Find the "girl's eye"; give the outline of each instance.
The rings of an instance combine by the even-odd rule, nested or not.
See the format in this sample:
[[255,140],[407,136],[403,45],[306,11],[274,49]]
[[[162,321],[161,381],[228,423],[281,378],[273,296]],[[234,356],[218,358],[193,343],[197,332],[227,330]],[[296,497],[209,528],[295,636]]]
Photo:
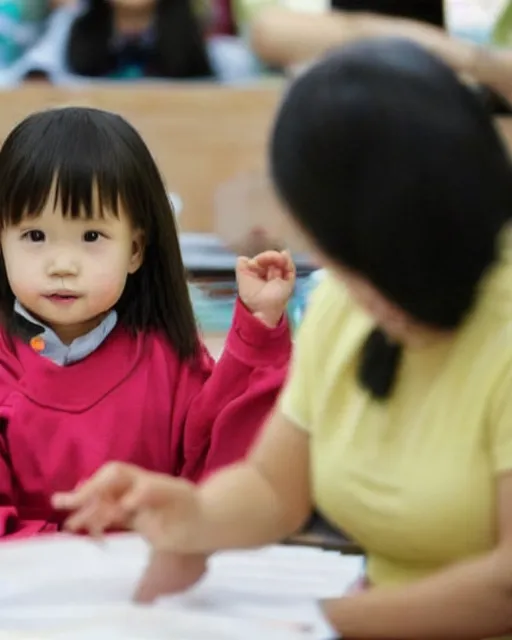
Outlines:
[[101,236],[100,232],[94,231],[88,231],[84,233],[83,238],[84,241],[89,243],[98,241]]
[[44,242],[45,238],[45,233],[40,230],[30,230],[23,234],[22,238],[25,239],[29,240],[31,242],[37,243]]

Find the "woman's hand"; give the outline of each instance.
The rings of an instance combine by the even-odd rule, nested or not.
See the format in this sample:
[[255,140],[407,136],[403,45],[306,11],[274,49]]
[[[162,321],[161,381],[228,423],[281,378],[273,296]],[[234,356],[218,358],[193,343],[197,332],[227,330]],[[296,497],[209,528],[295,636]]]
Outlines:
[[204,576],[207,568],[207,556],[203,554],[178,554],[171,552],[153,552],[148,566],[138,586],[135,596],[136,601],[142,603],[149,603],[162,596],[183,592],[190,588]]
[[124,463],[109,463],[103,467],[90,479],[71,492],[56,494],[52,501],[55,508],[73,511],[64,526],[72,532],[85,531],[94,536],[99,536],[113,525],[135,530],[149,542],[155,551],[173,551],[185,553],[192,553],[203,550],[197,546],[203,530],[199,493],[195,486],[187,481],[147,471],[133,465]]
[[240,257],[237,262],[236,272],[240,298],[247,308],[263,323],[272,328],[277,326],[285,312],[287,304],[294,290],[296,274],[294,262],[288,252],[267,251],[251,259],[244,257]]

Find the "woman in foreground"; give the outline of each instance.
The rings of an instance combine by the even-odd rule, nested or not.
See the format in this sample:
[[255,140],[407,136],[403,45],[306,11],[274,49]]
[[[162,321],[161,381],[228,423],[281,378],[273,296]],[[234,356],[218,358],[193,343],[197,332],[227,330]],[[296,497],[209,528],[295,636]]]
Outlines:
[[67,526],[99,533],[113,521],[121,521],[146,537],[155,550],[151,580],[157,558],[169,552],[193,553],[258,546],[283,539],[303,525],[314,503],[331,522],[354,538],[367,551],[367,590],[320,604],[334,635],[356,638],[483,638],[507,635],[512,628],[512,236],[508,227],[512,210],[512,173],[509,159],[487,112],[447,66],[414,44],[398,40],[377,40],[352,45],[316,64],[293,84],[278,114],[271,143],[271,167],[275,185],[296,224],[304,231],[330,275],[320,284],[300,332],[290,380],[270,421],[247,460],[218,473],[198,487],[184,480],[151,473],[130,465],[108,465],[75,492],[54,496],[55,506],[73,511]]

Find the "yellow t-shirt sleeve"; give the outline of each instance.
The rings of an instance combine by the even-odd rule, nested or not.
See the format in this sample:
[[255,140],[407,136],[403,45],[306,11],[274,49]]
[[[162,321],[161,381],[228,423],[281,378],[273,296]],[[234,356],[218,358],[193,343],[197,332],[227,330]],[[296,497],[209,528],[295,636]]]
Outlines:
[[279,408],[282,414],[297,426],[309,432],[311,421],[311,414],[310,399],[308,391],[308,386],[311,363],[311,354],[307,353],[309,352],[307,339],[303,341],[305,317],[304,318],[296,339],[289,376],[279,401]]
[[490,437],[491,456],[494,473],[504,473],[512,470],[512,368],[503,379],[493,399],[491,412]]

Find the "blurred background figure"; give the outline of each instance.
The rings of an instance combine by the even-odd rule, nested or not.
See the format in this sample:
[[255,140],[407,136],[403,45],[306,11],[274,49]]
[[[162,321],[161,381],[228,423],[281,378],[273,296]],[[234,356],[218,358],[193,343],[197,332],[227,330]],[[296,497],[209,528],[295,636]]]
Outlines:
[[[214,79],[223,82],[241,82],[278,74],[308,62],[337,46],[373,36],[397,36],[409,38],[439,56],[453,68],[502,94],[508,95],[512,68],[511,36],[512,0],[0,0],[0,86],[18,82],[35,70],[59,85],[86,78],[127,79],[150,78],[192,80]],[[468,16],[476,16],[473,26],[467,30]]]
[[0,69],[6,68],[18,60],[30,47],[34,45],[44,29],[44,22],[50,10],[50,3],[46,0],[0,0]]
[[[332,0],[332,4],[326,4],[325,0],[309,0],[308,11],[298,10],[299,2],[288,4],[263,0],[258,8],[253,7],[251,43],[256,54],[268,64],[280,68],[303,64],[325,53],[335,47],[366,38],[387,36],[408,38],[423,46],[442,59],[458,72],[472,77],[476,81],[504,94],[512,93],[512,50],[491,46],[498,33],[496,44],[506,44],[512,20],[506,18],[512,10],[512,3],[508,0],[491,0],[481,3],[477,0],[381,0]],[[460,30],[457,23],[460,15],[463,20],[477,12],[485,26],[480,32]],[[495,28],[487,29],[488,15],[494,20]],[[447,19],[457,13],[457,20],[453,22]]]
[[213,74],[208,58],[199,14],[189,0],[89,0],[85,3],[83,13],[75,21],[71,29],[67,50],[68,65],[71,71],[80,75],[95,77],[125,77],[206,78]]

